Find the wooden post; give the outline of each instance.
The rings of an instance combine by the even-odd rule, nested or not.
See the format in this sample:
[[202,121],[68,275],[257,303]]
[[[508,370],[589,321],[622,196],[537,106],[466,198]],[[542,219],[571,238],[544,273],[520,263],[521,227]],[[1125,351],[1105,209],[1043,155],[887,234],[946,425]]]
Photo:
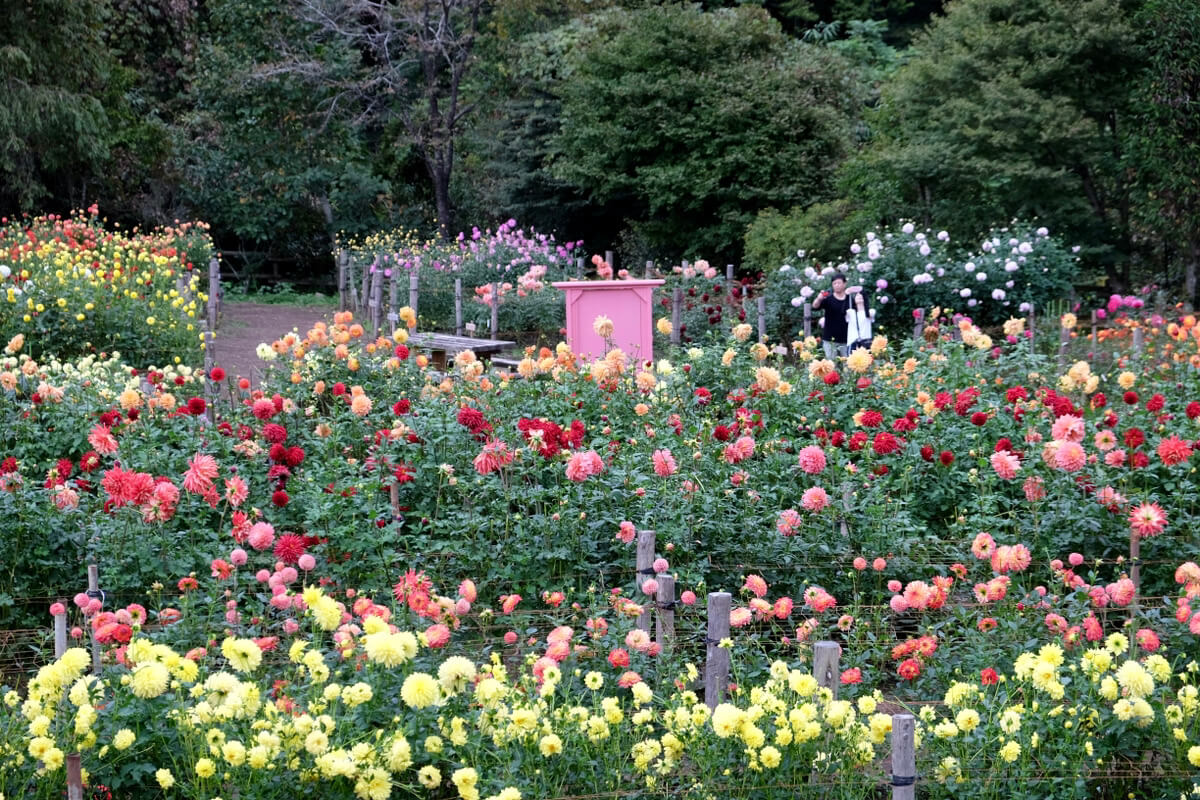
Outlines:
[[1097,312],[1093,309],[1090,313],[1090,336],[1091,346],[1094,351],[1098,343],[1097,338]]
[[389,291],[389,300],[387,306],[387,310],[386,319],[390,324],[386,330],[389,335],[393,335],[400,326],[400,319],[398,311],[398,281],[399,267],[393,267],[390,271],[390,275],[388,279]]
[[675,287],[672,291],[671,320],[672,330],[670,338],[671,343],[677,345],[681,344],[681,333],[680,329],[683,298],[683,291],[681,287]]
[[498,339],[498,314],[499,298],[498,293],[499,285],[495,282],[490,283],[492,303],[491,306],[491,317],[490,315],[491,329],[490,337],[493,341]]
[[65,759],[67,783],[67,800],[83,800],[83,785],[80,753],[74,752],[66,755]]
[[809,338],[812,334],[812,323],[813,311],[811,301],[805,301],[803,305],[803,330],[805,338]]
[[614,279],[616,275],[616,271],[614,261],[614,256],[613,251],[607,251],[606,249],[604,260],[609,266],[613,268],[613,273]]
[[1142,352],[1144,334],[1143,330],[1140,326],[1133,328],[1132,341],[1133,351],[1135,356],[1140,356]]
[[361,296],[357,299],[355,308],[356,316],[369,301],[369,294],[371,270],[377,266],[377,258],[370,268],[364,268],[362,277]]
[[912,714],[892,714],[892,800],[915,800],[915,787],[916,773],[914,740],[915,720]]
[[216,331],[220,296],[220,269],[219,262],[215,257],[210,260],[208,279],[208,299],[207,308],[208,326],[210,331]]
[[1035,308],[1031,302],[1028,314],[1028,324],[1030,348],[1032,352],[1034,347],[1036,335],[1035,332]]
[[1134,596],[1134,603],[1140,591],[1140,538],[1136,531],[1131,531],[1130,536],[1130,578],[1135,587]]
[[831,690],[833,699],[837,699],[840,680],[839,661],[841,649],[837,643],[832,641],[820,641],[814,644],[813,655],[813,675],[820,686]]
[[394,522],[399,521],[401,515],[399,497],[399,481],[393,480],[389,486],[389,495],[393,520]]
[[714,708],[719,703],[727,688],[730,668],[730,654],[728,649],[720,647],[719,643],[729,636],[730,625],[731,595],[727,592],[710,592],[707,598],[707,623],[705,681],[705,701],[709,708]]
[[585,266],[585,259],[582,257],[577,257],[576,262],[576,279],[581,281],[584,277]]
[[653,276],[654,272],[654,260],[647,260],[645,270],[645,278],[650,280]]
[[659,586],[657,595],[656,632],[656,640],[664,650],[672,645],[675,634],[674,618],[675,596],[675,579],[673,575],[666,573],[660,573],[656,576]]
[[[93,563],[87,565],[88,583],[88,598],[99,599],[103,602],[103,593],[99,590],[98,569],[98,565]],[[100,643],[93,633],[91,642],[92,664],[93,674],[98,676],[101,671],[101,652]]]
[[842,487],[842,507],[844,514],[839,520],[840,528],[840,534],[844,537],[849,537],[848,521],[851,511],[852,486],[850,481],[845,481]]
[[759,342],[764,343],[767,341],[766,299],[765,295],[759,295],[756,299],[757,323]]
[[378,336],[382,320],[381,308],[382,304],[382,269],[376,267],[371,277],[369,308],[370,321],[374,335]]
[[63,613],[54,615],[54,642],[55,660],[60,659],[65,653],[67,649],[67,617],[65,612]]
[[1059,335],[1059,342],[1057,362],[1059,371],[1063,370],[1065,366],[1067,348],[1070,342],[1070,331],[1060,324]]
[[338,268],[338,281],[339,311],[343,311],[347,310],[348,263],[349,257],[347,251],[342,251],[338,256],[337,260]]
[[454,295],[455,331],[455,335],[463,336],[463,309],[462,278],[455,278]]
[[[643,582],[656,573],[652,566],[655,556],[656,531],[652,530],[638,530],[636,553],[636,585],[640,588]],[[648,603],[644,605],[646,609],[639,616],[636,624],[639,629],[649,632],[650,628],[651,616]]]
[[919,344],[923,338],[925,309],[918,308],[913,311],[914,317],[913,339]]
[[734,279],[734,264],[726,264],[726,283],[732,283]]
[[210,424],[215,423],[215,413],[214,402],[216,398],[216,393],[210,376],[215,365],[214,340],[216,335],[205,322],[202,326],[201,336],[204,342],[204,378],[203,391],[206,403],[205,416]]
[[418,314],[419,292],[419,274],[415,269],[409,273],[409,298],[408,303],[409,307],[413,309],[414,315]]

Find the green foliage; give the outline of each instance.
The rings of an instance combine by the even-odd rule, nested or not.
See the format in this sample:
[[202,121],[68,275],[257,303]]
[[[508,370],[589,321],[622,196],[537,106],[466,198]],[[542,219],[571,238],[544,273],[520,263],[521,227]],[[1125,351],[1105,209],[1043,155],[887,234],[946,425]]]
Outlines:
[[43,2],[7,4],[0,16],[0,206],[30,209],[48,197],[72,194],[81,198],[83,183],[98,170],[108,153],[110,121],[100,97],[113,65],[112,55],[104,47],[101,35],[101,1],[47,0]]
[[984,228],[994,220],[1022,216],[1055,220],[1064,235],[1084,244],[1087,255],[1108,265],[1113,278],[1120,277],[1114,265],[1128,255],[1128,203],[1120,161],[1121,135],[1118,125],[1129,105],[1127,82],[1137,69],[1135,38],[1127,15],[1118,0],[966,0],[952,5],[914,43],[908,60],[883,88],[881,110],[875,122],[876,137],[857,165],[856,189],[880,218],[904,217],[942,221],[957,235]]
[[558,88],[562,101],[561,128],[553,143],[552,174],[581,188],[593,202],[621,208],[632,229],[664,253],[735,259],[740,255],[742,231],[759,209],[809,203],[829,193],[831,172],[848,150],[850,118],[857,105],[855,93],[838,80],[845,62],[827,50],[789,40],[764,12],[746,8],[705,13],[695,6],[655,6],[633,12],[596,15],[593,28],[566,60],[567,77]]
[[387,192],[387,186],[372,171],[359,130],[347,109],[335,103],[337,88],[359,66],[356,54],[342,43],[318,36],[318,29],[278,10],[277,3],[217,2],[208,4],[205,32],[190,90],[190,110],[176,130],[176,146],[189,200],[221,228],[260,246],[271,246],[295,252],[328,252],[334,231],[358,232],[371,225],[377,197]]
[[1196,272],[1200,262],[1200,112],[1200,45],[1195,34],[1200,25],[1200,7],[1185,0],[1151,0],[1141,11],[1137,20],[1144,39],[1148,63],[1136,89],[1137,102],[1131,123],[1127,127],[1126,165],[1133,177],[1131,188],[1139,221],[1148,239],[1160,234],[1165,248],[1179,252],[1186,263],[1184,298],[1196,302]]
[[93,206],[88,215],[80,213],[68,218],[51,215],[0,225],[0,241],[5,247],[4,261],[0,263],[0,340],[19,336],[25,343],[24,352],[36,358],[80,356],[121,351],[127,362],[141,367],[170,363],[177,357],[198,361],[201,351],[197,322],[204,317],[206,281],[200,280],[213,248],[206,226],[189,223],[140,235],[106,227]]
[[764,210],[747,226],[744,238],[745,254],[743,263],[752,269],[770,272],[797,258],[797,247],[803,247],[807,253],[821,258],[845,251],[854,238],[874,222],[873,217],[844,198],[836,198],[805,207],[797,207],[785,213],[770,209]]

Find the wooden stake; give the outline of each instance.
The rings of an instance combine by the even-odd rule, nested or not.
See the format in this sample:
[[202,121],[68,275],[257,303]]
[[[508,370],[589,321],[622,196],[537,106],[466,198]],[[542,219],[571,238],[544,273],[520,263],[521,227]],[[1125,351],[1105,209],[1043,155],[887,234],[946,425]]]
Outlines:
[[757,322],[759,342],[764,344],[767,340],[766,297],[763,295],[759,295],[756,299]]
[[455,331],[455,335],[463,336],[463,290],[461,278],[456,278],[454,292]]
[[914,740],[915,720],[912,714],[892,714],[892,800],[915,800],[915,787],[916,773]]
[[401,516],[399,497],[399,483],[393,479],[389,486],[389,494],[393,520],[394,522],[399,520]]
[[1067,328],[1060,326],[1059,343],[1057,363],[1060,372],[1064,369],[1065,365],[1067,348],[1070,342],[1070,332]]
[[726,283],[732,283],[734,279],[734,264],[726,264]]
[[409,273],[409,299],[408,304],[413,310],[414,314],[418,313],[419,293],[419,273],[415,270]]
[[728,649],[720,647],[719,643],[729,636],[730,625],[731,595],[727,592],[710,592],[707,598],[707,647],[705,673],[705,702],[711,710],[719,704],[727,689],[730,666],[730,654]]
[[680,329],[683,298],[683,291],[681,287],[675,287],[672,291],[671,317],[672,329],[670,340],[672,344],[679,345],[681,342],[681,333]]
[[357,299],[355,311],[357,315],[369,302],[369,294],[371,271],[376,265],[373,263],[371,268],[364,268],[362,277],[361,296]]
[[220,271],[219,262],[216,258],[212,258],[209,263],[208,286],[208,299],[207,308],[208,326],[210,331],[215,331],[217,326],[218,306],[220,299]]
[[391,325],[384,331],[389,335],[393,334],[399,327],[398,300],[398,281],[399,267],[393,267],[388,281],[389,293],[389,298],[386,318]]
[[656,576],[659,586],[657,595],[656,640],[665,651],[673,644],[675,633],[674,615],[675,597],[675,579],[673,575],[666,573],[660,573]]
[[339,311],[343,311],[347,310],[347,291],[349,262],[349,257],[347,251],[342,251],[338,256],[338,283],[339,305]]
[[833,699],[837,699],[840,680],[839,661],[841,649],[837,643],[832,641],[822,641],[815,643],[813,653],[813,674],[820,686],[831,690]]
[[370,308],[369,306],[370,321],[374,336],[378,336],[382,320],[382,269],[376,268],[371,277],[370,298]]
[[491,308],[491,331],[490,338],[493,340],[498,340],[498,309],[499,303],[498,288],[498,283],[494,282],[490,284],[492,301]]
[[65,653],[67,649],[67,617],[66,613],[63,613],[54,615],[54,647],[56,660],[61,658]]
[[[87,565],[88,583],[88,597],[99,599],[103,602],[103,595],[99,588],[98,571],[98,565],[94,564]],[[101,652],[100,643],[93,633],[91,643],[92,662],[93,674],[98,676],[101,671]]]
[[806,339],[812,335],[812,323],[813,311],[811,302],[805,301],[803,305],[803,331]]
[[585,261],[583,257],[577,257],[576,262],[576,279],[581,281],[584,277]]
[[83,800],[83,787],[82,772],[80,755],[77,751],[66,755],[67,796],[67,800]]
[[923,338],[925,309],[918,308],[913,311],[914,319],[913,340],[920,343]]
[[1144,335],[1143,330],[1140,326],[1134,328],[1132,336],[1133,351],[1135,356],[1140,356],[1143,348],[1143,341]]
[[653,276],[654,272],[654,260],[647,260],[645,270],[645,278],[650,280]]
[[613,276],[616,277],[616,272],[614,260],[614,256],[613,251],[607,251],[606,249],[604,260],[609,266],[613,268]]
[[[652,530],[640,530],[638,533],[636,549],[636,585],[640,588],[643,582],[655,574],[652,566],[655,556],[656,531]],[[650,632],[651,614],[647,603],[643,612],[639,616],[636,624],[639,629]]]

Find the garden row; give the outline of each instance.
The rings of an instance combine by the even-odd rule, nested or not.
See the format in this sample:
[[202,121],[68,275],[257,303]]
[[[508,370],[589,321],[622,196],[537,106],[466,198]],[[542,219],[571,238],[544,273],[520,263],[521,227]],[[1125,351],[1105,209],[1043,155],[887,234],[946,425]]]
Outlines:
[[[583,364],[565,347],[529,351],[513,373],[497,373],[464,353],[443,373],[408,346],[409,329],[372,341],[349,315],[273,342],[264,386],[255,392],[219,371],[134,370],[114,360],[39,363],[12,341],[2,366],[4,594],[29,601],[5,613],[44,625],[50,601],[74,596],[80,639],[93,634],[109,649],[102,684],[78,683],[86,664],[76,654],[47,667],[8,708],[3,792],[18,793],[47,768],[46,794],[61,790],[60,756],[78,746],[99,783],[209,797],[236,783],[244,796],[414,793],[546,797],[595,790],[782,797],[821,773],[840,776],[832,791],[855,797],[877,781],[887,726],[879,702],[944,699],[948,708],[923,711],[920,755],[931,796],[1015,796],[998,775],[1026,777],[1029,796],[1076,796],[1156,785],[1175,793],[1190,787],[1200,756],[1195,688],[1200,568],[1196,568],[1194,448],[1200,410],[1195,319],[1140,325],[1143,352],[1103,372],[1081,359],[1062,372],[1030,350],[1019,317],[1006,322],[1011,344],[934,312],[920,342],[876,342],[836,363],[819,358],[815,340],[792,341],[787,358],[751,338],[749,324],[650,364],[617,353]],[[705,620],[690,602],[720,588],[737,592],[730,639],[736,691],[710,717],[697,690]],[[678,588],[677,644],[665,648],[634,629],[658,589],[632,558],[639,529],[656,530],[655,573],[670,573]],[[823,637],[843,645],[843,704],[817,692],[803,665]],[[84,559],[101,564],[105,604],[79,592]],[[215,422],[209,422],[205,388],[222,395]]]

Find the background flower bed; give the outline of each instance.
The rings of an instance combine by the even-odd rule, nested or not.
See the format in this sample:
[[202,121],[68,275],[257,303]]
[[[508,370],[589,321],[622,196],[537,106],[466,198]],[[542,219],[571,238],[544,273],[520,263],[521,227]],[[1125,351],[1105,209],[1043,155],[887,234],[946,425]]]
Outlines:
[[[843,642],[851,694],[877,687],[892,697],[928,699],[956,680],[1011,671],[1019,652],[1044,641],[1063,647],[1123,630],[1127,619],[1152,632],[1182,681],[1195,640],[1189,572],[1175,569],[1194,552],[1191,461],[1194,319],[1146,331],[1145,358],[1097,375],[1083,362],[1061,375],[1022,343],[996,347],[967,322],[955,342],[938,330],[921,345],[882,342],[839,365],[815,360],[815,342],[794,343],[798,368],[750,341],[747,327],[651,365],[623,363],[620,356],[582,365],[566,350],[531,352],[512,376],[490,373],[468,356],[440,375],[405,344],[407,333],[369,342],[350,318],[283,338],[265,349],[275,360],[260,393],[184,368],[136,374],[116,362],[38,363],[13,346],[5,362],[4,504],[12,535],[4,542],[9,596],[32,601],[8,610],[9,619],[40,620],[50,599],[77,593],[85,555],[97,558],[112,604],[145,603],[152,623],[174,608],[183,617],[168,629],[180,649],[237,636],[292,636],[308,623],[293,599],[317,579],[348,608],[359,595],[375,601],[411,567],[451,584],[470,577],[490,615],[463,614],[462,653],[536,653],[557,623],[587,631],[587,619],[612,620],[595,654],[659,682],[676,664],[624,644],[631,610],[646,602],[633,573],[629,530],[652,527],[682,591],[737,590],[734,673],[745,687],[765,682],[772,657],[799,663],[816,637]],[[1164,509],[1165,531],[1141,543],[1143,598],[1135,607],[1124,575],[1132,508],[1151,503]],[[1181,759],[1195,723],[1180,726],[1182,739],[1138,728],[1140,747]],[[703,617],[683,606],[676,659],[698,658]],[[205,416],[204,381],[215,379],[229,400],[215,426]],[[1053,440],[1078,444],[1083,463],[1059,460]],[[491,621],[500,618],[514,638],[501,649]],[[394,517],[387,487],[398,482],[400,519]],[[289,567],[296,575],[282,584],[269,578]],[[190,572],[208,600],[188,592]],[[1163,698],[1154,726],[1169,721]]]
[[68,217],[53,215],[4,220],[0,228],[0,337],[7,341],[18,334],[27,338],[27,351],[35,357],[69,359],[80,355],[125,352],[131,364],[141,366],[196,362],[201,351],[199,331],[207,299],[207,265],[214,248],[203,223],[183,223],[145,233],[106,227],[95,206]]

